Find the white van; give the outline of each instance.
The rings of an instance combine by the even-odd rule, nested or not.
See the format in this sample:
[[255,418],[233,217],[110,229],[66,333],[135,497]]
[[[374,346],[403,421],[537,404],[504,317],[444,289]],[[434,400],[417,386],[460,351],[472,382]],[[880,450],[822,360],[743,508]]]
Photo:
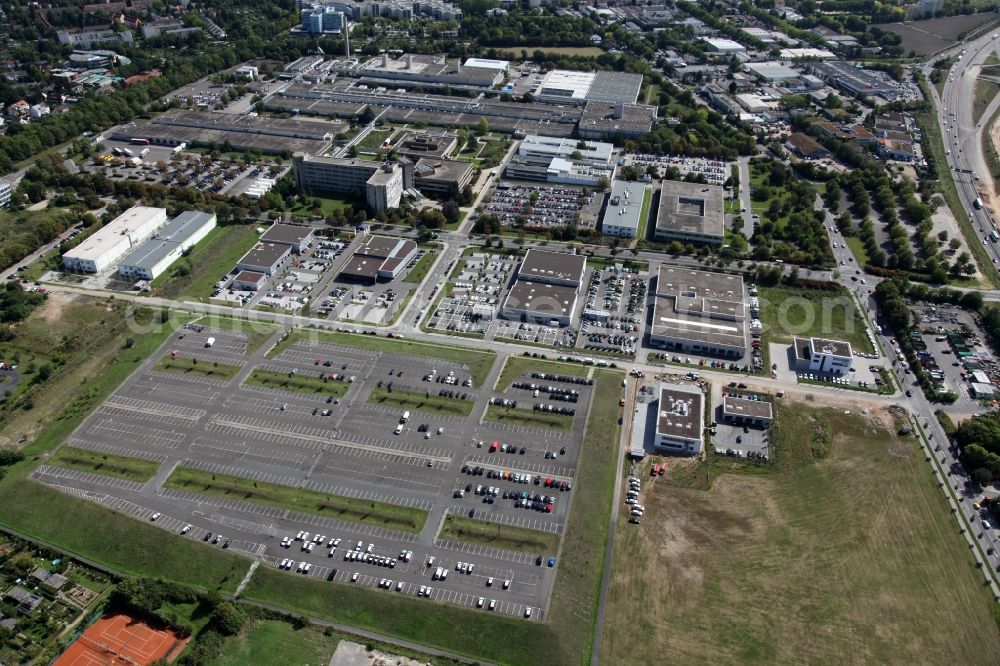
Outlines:
[[394,433],[397,435],[401,434],[403,428],[402,424],[398,424],[395,429]]
[[410,412],[408,411],[404,411],[400,419],[400,424],[405,424],[408,420],[410,416]]

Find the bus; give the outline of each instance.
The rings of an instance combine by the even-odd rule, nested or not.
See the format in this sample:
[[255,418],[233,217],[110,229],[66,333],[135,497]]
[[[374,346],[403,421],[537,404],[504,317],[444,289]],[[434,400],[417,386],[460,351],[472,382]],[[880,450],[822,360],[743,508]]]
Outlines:
[[137,145],[148,146],[150,142],[147,138],[131,138],[129,142],[133,145]]
[[977,197],[974,202],[974,205],[975,209],[980,210],[983,208],[983,204],[981,198]]

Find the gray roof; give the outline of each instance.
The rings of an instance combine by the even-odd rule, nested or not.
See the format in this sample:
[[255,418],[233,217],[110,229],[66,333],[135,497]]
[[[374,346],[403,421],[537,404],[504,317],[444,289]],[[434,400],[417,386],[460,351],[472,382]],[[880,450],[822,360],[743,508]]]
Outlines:
[[575,287],[538,282],[530,280],[518,279],[513,285],[504,302],[504,308],[554,316],[563,316],[570,317],[576,302],[577,291]]
[[290,247],[284,244],[258,243],[252,248],[239,260],[238,265],[245,265],[255,267],[271,267],[290,252]]
[[587,259],[583,256],[535,249],[530,249],[526,254],[518,272],[519,279],[525,279],[543,281],[548,279],[567,280],[575,281],[578,285],[582,279]]
[[643,79],[641,74],[628,73],[611,71],[598,71],[586,96],[588,100],[615,102],[636,103]]
[[617,180],[612,184],[612,190],[602,222],[603,226],[616,226],[634,229],[638,229],[640,222],[640,215],[645,194],[647,190],[646,185]]
[[120,262],[121,266],[151,269],[171,252],[177,250],[181,244],[198,231],[216,216],[212,213],[208,213],[196,211],[187,211],[180,214],[172,220],[151,238],[140,244]]
[[702,412],[703,394],[697,388],[684,385],[668,385],[660,384],[657,426],[657,433],[671,436],[691,439],[700,441],[704,425],[701,420]]
[[723,400],[723,411],[725,415],[750,418],[772,420],[772,407],[770,402],[759,400],[753,400],[732,396],[725,396]]
[[745,327],[745,305],[743,293],[743,280],[741,276],[701,271],[662,265],[658,276],[651,333],[655,335],[734,347],[746,346]]
[[295,225],[275,223],[261,236],[261,241],[297,245],[301,243],[312,235],[314,230],[310,227]]
[[657,233],[666,233],[693,234],[722,238],[724,234],[724,194],[722,186],[691,183],[681,181],[663,180],[656,224]]
[[185,211],[175,217],[156,233],[154,237],[179,243],[183,242],[215,217],[214,213],[195,211]]

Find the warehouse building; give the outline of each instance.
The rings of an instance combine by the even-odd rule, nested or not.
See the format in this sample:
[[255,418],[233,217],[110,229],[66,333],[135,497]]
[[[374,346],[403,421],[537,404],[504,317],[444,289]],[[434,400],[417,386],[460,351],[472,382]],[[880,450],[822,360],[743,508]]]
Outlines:
[[704,396],[698,388],[693,386],[659,384],[659,397],[657,407],[655,433],[652,445],[657,453],[681,454],[694,456],[700,454],[703,444],[704,414]]
[[364,63],[355,73],[364,81],[372,81],[394,86],[407,85],[432,85],[474,89],[488,89],[500,83],[504,77],[504,71],[491,67],[463,66],[460,59],[449,63],[446,57],[414,54],[406,54],[397,59],[391,59],[386,53]]
[[636,103],[642,82],[642,75],[630,73],[610,71],[597,71],[587,72],[571,70],[553,69],[545,74],[534,92],[534,98],[541,100],[559,102],[583,103],[589,101],[632,104]]
[[261,236],[260,241],[265,243],[286,244],[291,246],[293,252],[298,254],[309,247],[312,241],[314,233],[313,229],[309,227],[298,225],[275,223]]
[[236,268],[241,271],[246,271],[274,275],[289,257],[291,253],[291,246],[283,243],[267,243],[259,242],[244,255],[237,263]]
[[338,276],[338,280],[355,282],[374,283],[380,280],[385,281],[395,279],[417,255],[418,249],[415,241],[376,235],[368,238],[365,243],[356,251]]
[[124,258],[118,267],[119,274],[127,278],[153,280],[161,274],[186,251],[203,239],[216,225],[217,219],[214,213],[187,211],[177,216],[152,237],[141,244]]
[[745,320],[746,306],[743,280],[741,276],[694,270],[662,265],[658,274],[649,344],[669,350],[706,356],[738,358],[744,356],[747,345]]
[[66,269],[91,273],[97,273],[113,265],[135,247],[139,245],[167,222],[166,209],[141,206],[134,206],[120,215],[83,241],[80,245],[66,252],[63,256],[63,263]]
[[355,159],[320,156],[298,153],[293,156],[294,171],[297,187],[301,190],[316,192],[349,193],[354,190],[364,193],[368,206],[377,213],[398,207],[404,189],[403,171],[399,164],[391,162],[382,163]]
[[663,180],[653,240],[664,242],[676,240],[686,243],[721,245],[724,238],[724,189],[720,186],[669,180]]
[[501,307],[501,316],[506,319],[531,322],[547,325],[554,324],[567,327],[571,322],[587,261],[583,256],[532,249],[526,253],[519,269],[517,276]]
[[617,180],[613,182],[611,194],[602,221],[602,231],[604,235],[626,238],[636,238],[641,224],[641,213],[645,196],[649,186]]
[[793,343],[795,358],[795,369],[799,372],[826,373],[840,376],[849,373],[854,359],[850,343],[842,341],[818,338],[810,338],[806,339],[795,337]]
[[244,291],[257,291],[263,287],[267,279],[267,274],[246,270],[241,270],[234,278],[230,286],[234,289]]
[[773,420],[772,406],[770,402],[750,399],[728,395],[723,398],[722,412],[724,421],[734,424],[766,428],[770,427]]

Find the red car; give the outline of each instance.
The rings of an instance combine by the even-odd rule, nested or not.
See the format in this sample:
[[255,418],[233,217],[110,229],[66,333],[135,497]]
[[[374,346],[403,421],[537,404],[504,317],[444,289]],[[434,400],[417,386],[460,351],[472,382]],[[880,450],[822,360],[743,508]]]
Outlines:
[[658,474],[662,476],[665,473],[666,467],[665,463],[664,465],[660,467]]
[[552,484],[552,479],[549,477],[547,477],[544,482],[544,486],[546,487],[550,487]]
[[651,471],[651,476],[657,476],[659,472],[660,466],[659,464],[655,464]]
[[491,445],[490,449],[488,450],[492,453],[498,451],[499,444],[498,440],[494,440]]
[[320,365],[321,361],[321,359],[317,358],[314,364],[316,365]]

